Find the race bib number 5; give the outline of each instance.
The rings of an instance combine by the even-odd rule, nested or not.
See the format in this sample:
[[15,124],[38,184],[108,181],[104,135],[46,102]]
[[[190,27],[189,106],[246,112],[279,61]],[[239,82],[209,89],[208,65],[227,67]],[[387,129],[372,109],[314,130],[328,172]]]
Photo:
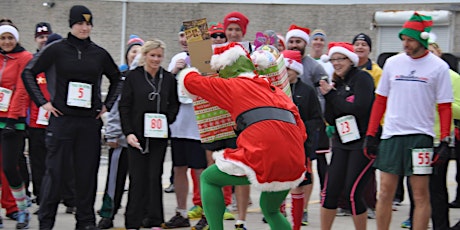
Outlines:
[[67,105],[85,108],[91,108],[92,86],[89,84],[85,83],[73,82],[69,82],[68,89],[67,101]]
[[166,117],[164,114],[152,113],[147,113],[145,114],[144,115],[144,137],[157,138],[168,138],[168,126]]
[[7,111],[9,106],[12,94],[12,91],[6,88],[0,87],[0,111],[4,112]]
[[359,130],[356,121],[355,117],[352,115],[347,115],[336,119],[336,127],[342,143],[347,143],[356,140],[360,138]]
[[432,162],[433,152],[433,148],[419,148],[415,149],[412,149],[412,156],[413,170],[413,174],[417,175],[421,175],[432,174],[433,170],[432,165],[431,167]]

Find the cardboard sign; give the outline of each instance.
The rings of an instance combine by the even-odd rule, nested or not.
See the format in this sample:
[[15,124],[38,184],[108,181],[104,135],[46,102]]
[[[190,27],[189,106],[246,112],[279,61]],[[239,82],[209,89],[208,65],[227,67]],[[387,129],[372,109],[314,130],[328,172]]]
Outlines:
[[212,70],[210,65],[210,61],[213,54],[212,44],[212,40],[201,40],[203,41],[199,41],[188,43],[189,55],[190,53],[191,66],[192,66],[198,69],[202,75],[208,75],[216,73],[216,71]]

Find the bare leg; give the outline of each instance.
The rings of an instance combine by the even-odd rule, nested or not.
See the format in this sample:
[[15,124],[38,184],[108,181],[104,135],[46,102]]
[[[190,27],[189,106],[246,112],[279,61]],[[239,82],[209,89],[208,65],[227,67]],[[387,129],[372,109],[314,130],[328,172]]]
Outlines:
[[[399,175],[384,172],[380,171],[380,185],[379,198],[377,202],[376,210],[377,218],[377,230],[388,230],[391,221],[392,211],[392,203],[395,193],[398,182]],[[428,200],[427,202],[429,202],[429,198]]]
[[332,227],[332,225],[336,215],[336,209],[327,209],[323,207],[321,207],[321,211],[320,215],[321,219],[321,230],[330,230]]
[[236,200],[237,204],[238,212],[238,220],[242,220],[245,221],[246,219],[248,203],[249,203],[250,186],[248,185],[245,185],[241,186],[236,186],[235,189]]
[[431,210],[429,188],[429,175],[422,176],[418,176],[414,175],[409,177],[413,193],[413,197],[415,206],[412,224],[412,230],[423,230],[428,229],[428,225],[429,219],[431,215]]
[[[187,197],[189,190],[189,186],[188,182],[187,173],[188,167],[186,166],[175,166],[174,169],[174,176],[175,192],[178,209],[185,209],[187,208],[186,203],[187,205]],[[199,175],[196,176],[199,178]]]
[[352,216],[355,227],[356,230],[366,230],[367,226],[367,212],[365,212],[363,213],[358,215]]

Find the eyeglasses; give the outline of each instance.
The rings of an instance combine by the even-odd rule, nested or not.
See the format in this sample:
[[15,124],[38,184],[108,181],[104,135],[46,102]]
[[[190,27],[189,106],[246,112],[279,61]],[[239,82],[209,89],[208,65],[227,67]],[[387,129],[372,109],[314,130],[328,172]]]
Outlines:
[[347,57],[343,57],[345,58],[340,58],[332,59],[328,60],[332,63],[332,62],[336,62],[340,63],[349,58]]
[[224,33],[215,33],[211,35],[211,37],[216,39],[217,38],[219,37],[225,39],[226,37]]

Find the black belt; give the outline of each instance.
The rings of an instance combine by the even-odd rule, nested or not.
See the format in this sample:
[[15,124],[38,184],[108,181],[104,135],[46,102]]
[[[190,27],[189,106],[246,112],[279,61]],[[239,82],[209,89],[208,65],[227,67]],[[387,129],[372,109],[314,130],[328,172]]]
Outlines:
[[246,128],[254,123],[266,120],[277,120],[287,122],[296,125],[296,121],[294,116],[292,112],[284,109],[273,107],[259,107],[244,112],[236,118],[236,130],[238,133],[243,131]]

